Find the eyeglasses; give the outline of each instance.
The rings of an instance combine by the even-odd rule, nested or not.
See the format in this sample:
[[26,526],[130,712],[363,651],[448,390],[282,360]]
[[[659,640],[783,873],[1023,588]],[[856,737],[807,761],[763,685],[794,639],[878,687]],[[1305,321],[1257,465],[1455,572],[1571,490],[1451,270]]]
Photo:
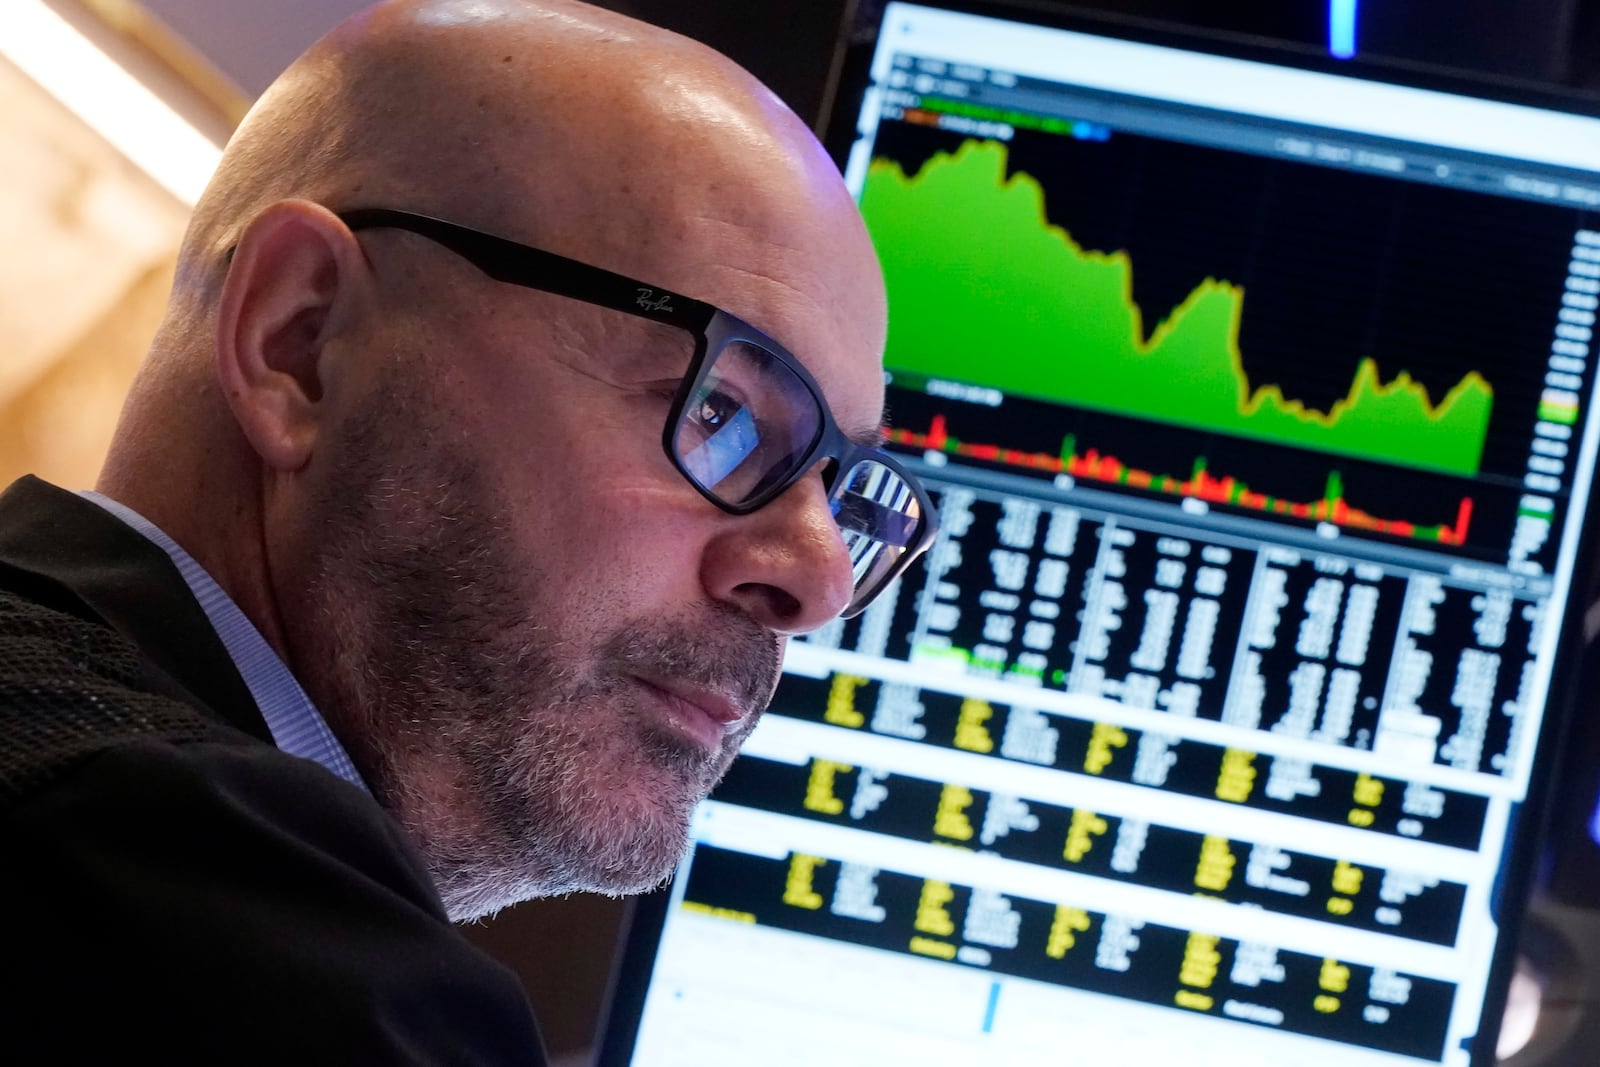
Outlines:
[[392,209],[368,208],[338,214],[349,229],[392,228],[416,233],[452,251],[495,280],[562,296],[683,329],[695,338],[695,351],[663,429],[663,447],[676,468],[701,494],[727,513],[746,515],[771,502],[821,461],[830,506],[851,560],[855,586],[843,618],[856,616],[929,546],[938,527],[931,502],[920,483],[887,453],[852,441],[836,423],[815,380],[789,351],[754,327],[712,305],[572,259],[431,217]]

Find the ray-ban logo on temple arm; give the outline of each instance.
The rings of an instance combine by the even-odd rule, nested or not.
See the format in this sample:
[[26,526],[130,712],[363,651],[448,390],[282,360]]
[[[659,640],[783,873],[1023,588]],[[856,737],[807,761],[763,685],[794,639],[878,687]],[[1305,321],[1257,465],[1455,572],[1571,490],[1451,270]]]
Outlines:
[[638,307],[650,312],[660,312],[671,313],[675,310],[671,305],[672,294],[668,293],[657,294],[655,290],[647,287],[638,287],[637,292],[636,303]]

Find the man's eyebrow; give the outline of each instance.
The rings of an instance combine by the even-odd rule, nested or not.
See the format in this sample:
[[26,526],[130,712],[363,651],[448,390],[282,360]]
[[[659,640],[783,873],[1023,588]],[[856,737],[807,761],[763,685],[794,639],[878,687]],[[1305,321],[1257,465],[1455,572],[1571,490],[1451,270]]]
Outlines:
[[888,415],[886,407],[876,423],[869,428],[850,429],[845,431],[845,436],[853,443],[861,447],[870,448],[881,448],[887,439],[886,431],[888,423]]

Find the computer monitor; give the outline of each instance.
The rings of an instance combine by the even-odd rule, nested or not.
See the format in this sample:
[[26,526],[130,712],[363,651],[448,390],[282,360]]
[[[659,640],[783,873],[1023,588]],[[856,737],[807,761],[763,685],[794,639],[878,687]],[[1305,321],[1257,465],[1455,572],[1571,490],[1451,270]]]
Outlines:
[[792,643],[776,700],[723,785],[696,815],[693,852],[631,931],[601,1064],[1047,1065],[1237,1067],[1489,1065],[1540,823],[1541,788],[1568,704],[1594,525],[1592,491],[1599,433],[1592,345],[1600,294],[1600,121],[1568,105],[1340,66],[1324,58],[1066,21],[1027,8],[890,2],[882,8],[863,73],[836,94],[837,151],[883,260],[890,301],[887,437],[935,490],[943,530],[925,560],[863,615]]

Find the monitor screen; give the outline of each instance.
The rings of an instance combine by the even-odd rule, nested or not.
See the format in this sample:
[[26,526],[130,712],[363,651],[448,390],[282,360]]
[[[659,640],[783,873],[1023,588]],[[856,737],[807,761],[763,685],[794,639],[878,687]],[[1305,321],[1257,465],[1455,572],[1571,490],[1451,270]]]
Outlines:
[[943,530],[925,559],[863,615],[791,643],[777,698],[721,788],[697,813],[692,853],[633,931],[601,1062],[609,1065],[1164,1064],[1209,1067],[1488,1065],[1531,865],[1540,791],[1568,695],[1597,446],[1592,340],[1600,293],[1600,121],[1569,109],[1353,74],[1320,61],[947,7],[887,3],[862,77],[836,94],[837,152],[883,261],[890,302],[887,438],[934,490]]

